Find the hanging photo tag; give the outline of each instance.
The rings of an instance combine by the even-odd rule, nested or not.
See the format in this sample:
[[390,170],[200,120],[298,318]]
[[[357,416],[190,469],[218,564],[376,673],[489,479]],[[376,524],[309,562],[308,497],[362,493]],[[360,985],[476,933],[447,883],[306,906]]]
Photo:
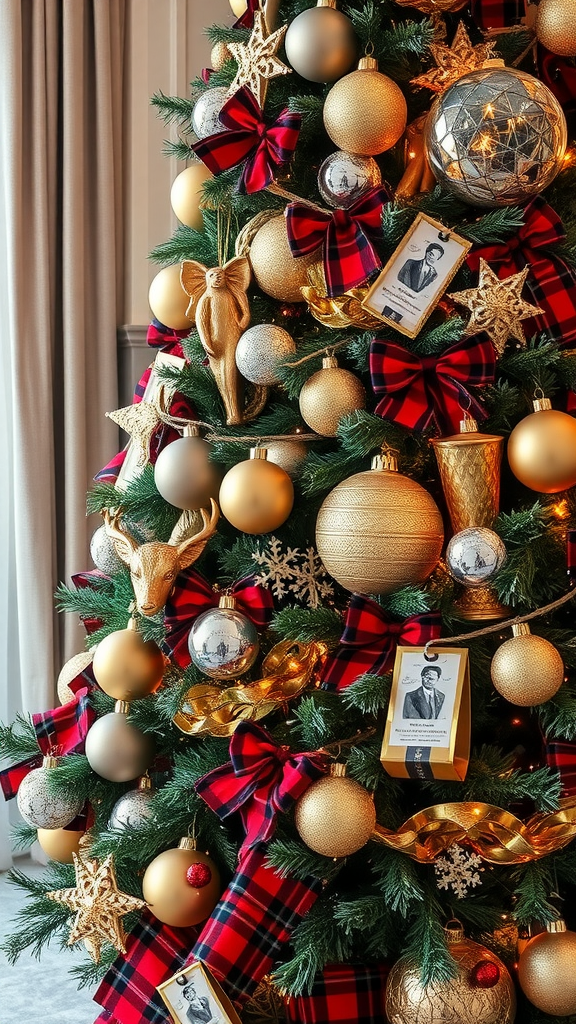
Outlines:
[[203,963],[196,961],[159,986],[157,990],[168,1008],[174,1024],[242,1024],[231,1002]]

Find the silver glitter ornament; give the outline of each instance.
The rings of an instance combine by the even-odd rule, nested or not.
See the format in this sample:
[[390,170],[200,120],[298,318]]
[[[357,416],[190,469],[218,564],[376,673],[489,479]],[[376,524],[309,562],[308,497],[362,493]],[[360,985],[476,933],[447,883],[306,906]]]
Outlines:
[[226,130],[225,126],[219,121],[219,113],[228,98],[228,89],[223,86],[206,90],[198,99],[193,109],[192,116],[192,129],[200,140]]
[[425,135],[426,154],[435,177],[447,190],[473,206],[492,207],[525,203],[548,186],[561,168],[567,142],[566,120],[560,105],[550,90],[533,76],[509,67],[489,66],[463,76],[434,100],[426,122]]
[[113,829],[122,830],[128,827],[139,827],[146,822],[154,818],[154,814],[151,802],[156,793],[149,776],[144,776],[140,779],[138,788],[128,792],[119,798],[112,809],[109,821],[109,827]]
[[374,158],[338,150],[327,157],[321,165],[318,174],[318,188],[323,199],[331,205],[338,208],[347,209],[365,192],[371,188],[381,185],[382,180],[380,170]]
[[219,607],[203,613],[196,619],[189,634],[188,643],[189,652],[193,664],[210,678],[219,679],[228,679],[243,675],[253,664],[259,652],[259,640],[257,630],[249,618],[235,608],[235,599],[227,595],[221,595]]
[[277,373],[278,365],[295,352],[296,346],[290,334],[282,327],[272,324],[259,324],[251,327],[240,337],[236,350],[236,364],[243,377],[250,382],[263,385],[272,385],[280,382]]
[[455,580],[469,587],[481,587],[495,575],[505,562],[507,555],[504,543],[494,531],[484,527],[472,527],[461,531],[453,536],[447,547],[446,560],[449,571]]
[[116,553],[112,539],[107,534],[105,525],[103,523],[95,532],[92,537],[90,543],[90,554],[96,568],[105,574],[110,576],[116,574],[123,568],[123,564]]
[[50,785],[49,774],[58,764],[57,758],[47,755],[43,760],[42,766],[29,772],[20,783],[17,794],[17,805],[22,816],[27,823],[37,828],[52,829],[62,828],[70,823],[81,812],[85,800],[67,791],[53,792]]

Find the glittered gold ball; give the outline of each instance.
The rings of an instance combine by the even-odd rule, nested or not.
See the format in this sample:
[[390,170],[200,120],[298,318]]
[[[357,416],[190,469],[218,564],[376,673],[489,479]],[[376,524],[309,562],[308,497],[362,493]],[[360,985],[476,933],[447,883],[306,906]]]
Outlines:
[[259,228],[250,246],[249,257],[256,283],[267,294],[279,301],[295,303],[304,301],[300,288],[308,285],[307,270],[317,259],[317,252],[298,258],[292,256],[288,240],[285,217],[281,215],[269,220]]
[[219,502],[222,513],[233,526],[244,533],[251,534],[267,533],[279,527],[289,517],[294,501],[294,491],[292,481],[286,472],[277,465],[264,459],[257,458],[244,461],[231,468],[225,476],[220,489]]
[[164,671],[164,658],[159,648],[154,641],[144,641],[140,633],[134,629],[129,628],[112,632],[98,644],[93,656],[93,672],[98,685],[107,694],[117,700],[130,701],[143,698],[154,692],[161,684]]
[[227,61],[231,59],[232,56],[225,41],[219,41],[212,48],[210,58],[210,64],[213,70],[218,72],[223,68]]
[[154,482],[161,496],[168,502],[178,508],[185,510],[196,510],[210,506],[210,498],[217,499],[223,471],[220,466],[209,459],[210,444],[202,438],[195,436],[184,436],[168,444],[160,453],[154,467]]
[[339,421],[344,416],[356,410],[366,408],[366,392],[361,382],[354,374],[343,368],[336,366],[323,368],[312,375],[302,387],[299,398],[300,412],[305,422],[316,432],[325,436],[336,436]]
[[[550,1015],[562,1017],[576,1014],[576,974],[574,967],[576,960],[576,932],[567,930],[541,932],[530,940],[521,954],[518,965],[518,980],[525,995],[537,1008]],[[555,928],[565,926],[562,922],[554,922],[550,927]]]
[[428,577],[438,562],[443,545],[443,526],[441,514],[430,494],[414,480],[396,472],[372,470],[356,474],[344,481],[331,491],[320,508],[316,526],[316,542],[319,555],[328,573],[347,590],[364,594],[382,594],[391,592],[409,584],[420,583]]
[[576,0],[540,0],[537,11],[536,34],[539,41],[543,46],[554,54],[566,57],[576,56]]
[[393,80],[374,69],[359,69],[348,74],[334,85],[326,98],[323,111],[324,123],[327,133],[338,148],[345,151],[370,156],[389,150],[399,139],[405,131],[407,119],[407,104],[401,89]]
[[106,780],[116,782],[124,782],[136,779],[148,769],[154,756],[155,746],[152,736],[144,733],[127,720],[127,713],[116,711],[97,719],[87,733],[85,744],[85,753],[92,770]]
[[563,661],[558,651],[550,642],[539,636],[528,633],[512,637],[500,646],[493,657],[491,665],[491,676],[494,687],[507,701],[519,706],[533,706],[543,703],[552,698],[562,684],[564,677],[564,668]]
[[267,443],[268,461],[272,462],[279,466],[293,479],[297,478],[308,453],[308,447],[306,443],[295,436],[293,440],[289,438],[284,439]]
[[171,206],[178,219],[185,225],[198,231],[202,230],[203,224],[202,212],[200,208],[200,202],[203,197],[202,185],[213,176],[209,169],[201,162],[195,162],[176,176],[172,186],[170,196]]
[[[196,850],[179,848],[160,853],[147,867],[142,881],[143,895],[153,914],[162,922],[173,927],[187,927],[198,924],[209,917],[220,897],[221,891],[220,877],[217,867],[209,856]],[[210,870],[210,881],[200,888],[196,888],[187,881],[187,872],[194,864],[205,864]]]
[[62,705],[67,703],[74,699],[74,694],[69,685],[72,681],[92,663],[93,656],[92,652],[83,651],[75,655],[67,661],[61,670],[57,682],[57,691],[58,697]]
[[353,780],[346,777],[329,775],[314,782],[298,800],[295,809],[295,823],[300,836],[306,845],[316,852],[329,857],[346,857],[358,851],[368,842],[376,823],[376,814],[373,799],[366,789]]
[[533,490],[543,493],[556,493],[576,485],[576,419],[558,410],[546,409],[532,413],[519,422],[510,434],[507,451],[508,460],[513,473],[523,484]]
[[357,51],[357,41],[351,21],[342,12],[327,6],[310,8],[300,13],[289,25],[285,38],[285,48],[288,61],[296,72],[305,79],[317,83],[334,82],[349,71],[356,57]]
[[181,330],[192,327],[192,321],[185,315],[191,298],[183,290],[180,279],[180,264],[175,264],[164,268],[153,278],[149,291],[149,305],[154,317],[162,324],[174,330]]
[[85,831],[76,831],[63,828],[51,829],[38,828],[37,835],[39,845],[49,858],[60,863],[73,864],[73,853],[78,854],[80,841],[85,836]]

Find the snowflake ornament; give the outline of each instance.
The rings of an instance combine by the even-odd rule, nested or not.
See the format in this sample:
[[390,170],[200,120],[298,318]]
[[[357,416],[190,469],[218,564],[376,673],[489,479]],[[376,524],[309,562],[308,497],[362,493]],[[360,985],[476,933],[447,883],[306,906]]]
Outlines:
[[253,553],[252,558],[262,568],[262,572],[256,576],[257,583],[272,590],[275,597],[279,599],[291,593],[298,600],[306,604],[313,609],[318,608],[324,599],[333,596],[334,591],[318,554],[311,545],[302,553],[299,548],[288,547],[285,553],[282,549],[282,542],[273,536],[266,548]]
[[451,889],[460,900],[468,895],[468,889],[482,884],[479,872],[483,872],[482,857],[466,849],[455,843],[449,850],[447,856],[439,857],[434,865],[437,888],[446,890]]

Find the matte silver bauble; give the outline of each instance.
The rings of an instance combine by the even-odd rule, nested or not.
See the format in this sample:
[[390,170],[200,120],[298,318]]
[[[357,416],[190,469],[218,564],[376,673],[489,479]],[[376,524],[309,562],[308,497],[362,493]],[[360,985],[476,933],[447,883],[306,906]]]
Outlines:
[[351,21],[341,12],[335,9],[335,0],[320,0],[318,5],[302,12],[290,22],[284,41],[288,61],[296,72],[306,80],[319,83],[333,82],[349,71],[356,57],[357,51],[357,41]]
[[155,484],[161,496],[168,502],[178,508],[185,510],[196,510],[209,507],[211,498],[217,499],[223,475],[222,469],[209,459],[210,449],[209,443],[199,436],[191,434],[177,439],[169,444],[160,452],[154,468],[154,476]]
[[54,792],[50,784],[50,774],[57,766],[57,758],[45,757],[42,766],[30,771],[20,783],[17,794],[17,805],[22,816],[27,823],[37,828],[52,829],[62,828],[70,823],[80,813],[85,800],[69,792]]
[[194,665],[209,677],[217,679],[229,679],[239,676],[248,671],[256,659],[259,649],[259,640],[257,630],[249,618],[235,608],[234,598],[224,595],[220,599],[220,606],[203,613],[195,621],[188,637],[188,646],[191,659]]
[[154,817],[152,801],[156,793],[148,777],[144,776],[141,780],[137,789],[131,790],[119,798],[112,809],[109,821],[109,828],[120,830],[130,827],[139,827]]
[[219,113],[228,98],[228,89],[223,86],[206,90],[198,99],[193,109],[192,116],[192,129],[200,140],[226,130],[224,126],[219,119]]
[[112,539],[107,534],[105,525],[103,523],[95,532],[92,537],[90,543],[90,554],[96,568],[105,574],[111,576],[117,573],[123,568],[123,564],[116,553]]
[[308,447],[305,442],[299,439],[298,435],[294,435],[293,439],[289,436],[285,439],[267,442],[268,461],[272,462],[281,467],[292,479],[296,479],[300,475],[300,471],[308,453]]
[[115,711],[96,720],[89,730],[85,742],[85,754],[92,769],[103,778],[115,782],[124,782],[133,780],[144,774],[154,757],[155,744],[152,736],[143,732],[127,720],[129,705],[125,702],[117,701]]
[[268,385],[279,383],[277,372],[279,365],[296,351],[296,346],[290,334],[283,328],[277,325],[267,323],[252,326],[240,337],[236,351],[236,363],[240,372],[245,379],[255,384]]
[[494,531],[484,527],[471,527],[463,530],[453,536],[447,547],[446,560],[449,571],[455,580],[469,587],[481,587],[495,575],[505,562],[507,553],[503,541]]
[[347,209],[365,192],[371,188],[381,185],[382,180],[380,170],[376,162],[373,158],[338,150],[327,157],[321,165],[318,174],[318,187],[321,195],[326,202],[335,207]]

